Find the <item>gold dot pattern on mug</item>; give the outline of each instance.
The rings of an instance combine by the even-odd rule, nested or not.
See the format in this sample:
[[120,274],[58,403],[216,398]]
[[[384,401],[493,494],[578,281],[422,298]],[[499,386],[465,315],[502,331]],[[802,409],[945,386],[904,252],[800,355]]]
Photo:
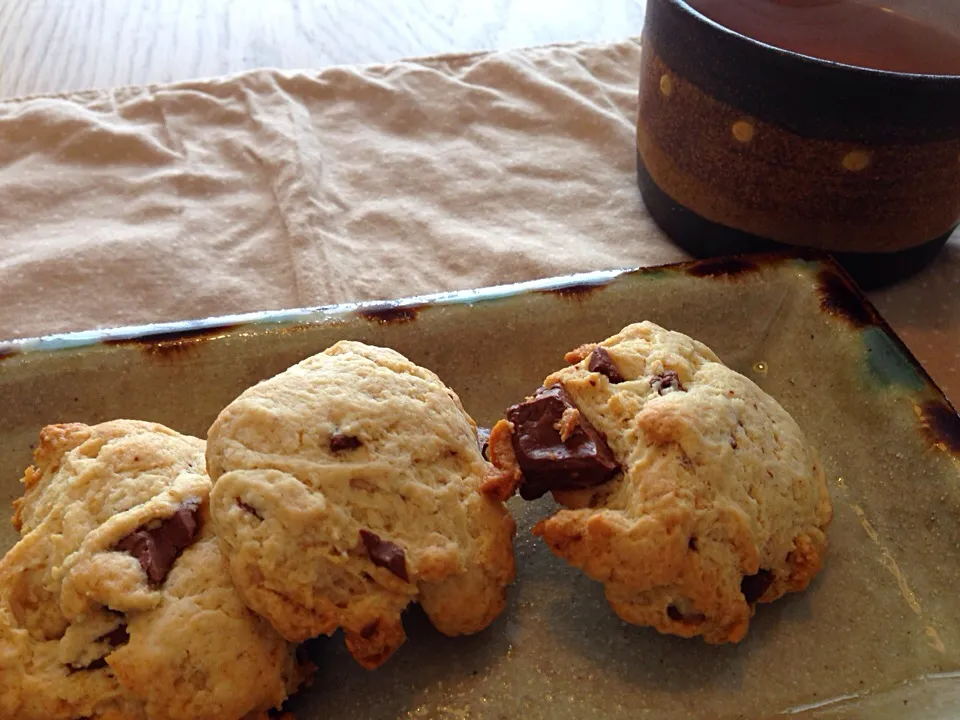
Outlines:
[[659,85],[661,92],[665,97],[669,97],[673,91],[673,83],[671,77],[666,73],[661,76],[660,80]]
[[867,168],[871,161],[871,155],[868,151],[862,150],[854,150],[847,153],[842,160],[842,167],[846,170],[852,172],[858,172]]
[[738,120],[732,124],[732,133],[736,140],[741,143],[746,144],[752,141],[756,133],[755,126],[749,120]]
[[[873,160],[871,151],[860,149],[848,151],[841,159],[841,167],[848,172],[861,172],[870,166]],[[749,119],[744,118],[734,121],[731,126],[731,132],[736,141],[745,145],[753,141],[757,132],[755,124]],[[668,99],[674,92],[675,83],[669,73],[663,73],[659,80],[659,88],[662,95]],[[958,163],[960,163],[960,155],[957,156]]]

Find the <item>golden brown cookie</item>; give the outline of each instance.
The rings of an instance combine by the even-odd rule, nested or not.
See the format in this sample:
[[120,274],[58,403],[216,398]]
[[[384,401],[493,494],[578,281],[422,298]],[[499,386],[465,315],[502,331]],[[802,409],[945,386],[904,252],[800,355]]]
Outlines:
[[79,424],[48,426],[42,431],[33,466],[25,472],[25,496],[16,502],[15,522],[22,539],[0,561],[0,717],[33,720],[88,718],[95,720],[168,720],[188,718],[214,720],[265,717],[268,709],[278,707],[303,678],[291,646],[245,606],[232,585],[209,519],[210,481],[204,470],[204,442],[151,423],[120,420],[90,427]]
[[623,620],[680,636],[701,636],[710,643],[737,642],[745,636],[756,602],[771,602],[787,592],[803,590],[821,567],[827,547],[825,530],[833,514],[822,467],[794,419],[753,382],[723,365],[708,347],[686,336],[643,321],[600,343],[578,348],[566,357],[573,365],[548,376],[538,393],[507,411],[507,418],[495,425],[490,438],[491,461],[503,471],[488,488],[504,498],[517,488],[529,500],[549,491],[564,508],[534,528],[555,553],[605,585],[609,602]]
[[419,602],[435,626],[446,635],[472,634],[486,628],[504,608],[506,588],[514,577],[513,520],[503,503],[479,490],[495,470],[481,457],[476,428],[457,397],[436,375],[391,350],[352,342],[342,342],[247,390],[223,410],[209,431],[207,465],[214,482],[213,518],[235,582],[247,603],[289,640],[298,641],[344,628],[347,647],[367,669],[381,665],[405,639],[400,613],[410,602]]

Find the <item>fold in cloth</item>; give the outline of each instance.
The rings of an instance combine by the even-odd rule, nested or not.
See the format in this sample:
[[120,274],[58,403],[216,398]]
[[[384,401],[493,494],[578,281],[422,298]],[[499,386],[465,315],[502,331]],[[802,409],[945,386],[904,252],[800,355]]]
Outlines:
[[221,80],[30,99],[0,105],[0,243],[1,338],[17,336],[460,289],[585,270],[676,260],[683,255],[663,240],[643,209],[635,186],[634,127],[639,46],[630,41],[609,48],[553,47],[521,52],[456,56],[365,68],[332,68],[313,75],[260,71]]
[[[312,74],[256,71],[224,79],[30,98],[0,104],[0,338],[408,295],[481,286],[595,269],[657,264],[686,258],[656,227],[643,207],[635,182],[635,119],[640,49],[635,39],[602,46],[576,45],[432,58],[364,68],[335,67]],[[960,245],[955,237],[939,265],[920,279],[875,298],[910,342],[914,302],[903,304],[904,288],[939,287],[926,304],[940,305],[960,287]],[[953,351],[944,361],[942,347],[960,347],[960,331],[950,312],[931,333],[929,314],[918,324],[917,335],[934,364],[960,365]],[[934,372],[955,382],[960,373],[945,366]]]

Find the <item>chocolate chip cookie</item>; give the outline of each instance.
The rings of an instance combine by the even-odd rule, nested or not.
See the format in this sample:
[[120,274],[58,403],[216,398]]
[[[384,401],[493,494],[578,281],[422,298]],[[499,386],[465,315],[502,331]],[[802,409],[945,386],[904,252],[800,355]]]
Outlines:
[[533,528],[553,552],[605,584],[607,598],[618,615],[628,622],[687,637],[700,636],[710,643],[737,642],[745,636],[757,602],[771,602],[787,592],[804,590],[821,567],[827,547],[825,531],[833,513],[822,467],[794,419],[753,382],[723,365],[710,348],[686,336],[643,321],[600,343],[579,347],[566,356],[571,366],[549,375],[533,396],[507,410],[506,417],[494,427],[489,442],[490,460],[503,471],[489,482],[487,490],[505,499],[517,488],[526,500],[550,493],[565,507]]
[[77,424],[48,426],[42,430],[33,465],[25,471],[25,495],[15,503],[14,523],[22,537],[0,562],[0,717],[27,720],[89,719],[136,720],[262,718],[296,688],[303,676],[291,646],[245,606],[232,585],[208,517],[211,483],[204,470],[204,442],[151,423],[120,420],[93,426]]
[[482,458],[476,427],[456,396],[434,373],[418,366],[396,352],[355,342],[342,342],[247,390],[221,412],[208,434],[207,467],[215,483],[211,507],[221,545],[236,585],[250,607],[269,620],[287,640],[298,641],[343,628],[350,653],[367,669],[380,665],[406,639],[400,616],[407,604],[418,601],[435,626],[447,635],[476,633],[489,625],[504,608],[506,587],[514,578],[513,520],[503,503],[479,489],[497,472]]

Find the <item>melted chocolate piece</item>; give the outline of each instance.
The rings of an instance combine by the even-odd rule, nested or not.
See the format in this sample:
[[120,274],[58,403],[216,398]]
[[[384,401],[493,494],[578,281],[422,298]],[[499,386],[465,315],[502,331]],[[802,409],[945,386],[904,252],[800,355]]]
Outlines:
[[673,391],[685,391],[677,373],[671,369],[657,375],[650,380],[651,387],[661,396]]
[[355,449],[361,446],[360,440],[356,437],[347,435],[340,433],[336,433],[331,436],[329,442],[330,449],[335,452],[346,450]]
[[382,539],[374,533],[365,529],[360,529],[360,536],[370,559],[375,565],[385,568],[405,582],[409,582],[405,561],[405,555],[403,549],[391,542]]
[[508,408],[506,415],[515,428],[512,439],[515,454],[523,476],[519,494],[526,500],[533,500],[552,490],[579,489],[599,485],[611,479],[619,470],[619,466],[603,435],[598,431],[581,415],[564,441],[556,427],[567,409],[576,409],[569,396],[561,386],[556,385],[549,388],[541,388],[533,398]]
[[164,520],[155,527],[142,527],[121,540],[114,548],[119,551],[126,552],[138,559],[151,585],[159,585],[164,581],[173,564],[180,553],[195,541],[199,528],[197,514],[199,510],[199,501],[193,500],[182,504],[172,516]]
[[748,604],[752,605],[760,599],[773,582],[774,578],[773,573],[767,570],[760,569],[757,574],[743,577],[741,583],[741,591],[745,598]]
[[590,353],[588,364],[588,370],[605,375],[611,383],[615,384],[624,382],[625,380],[613,361],[608,351],[602,347],[598,346]]

